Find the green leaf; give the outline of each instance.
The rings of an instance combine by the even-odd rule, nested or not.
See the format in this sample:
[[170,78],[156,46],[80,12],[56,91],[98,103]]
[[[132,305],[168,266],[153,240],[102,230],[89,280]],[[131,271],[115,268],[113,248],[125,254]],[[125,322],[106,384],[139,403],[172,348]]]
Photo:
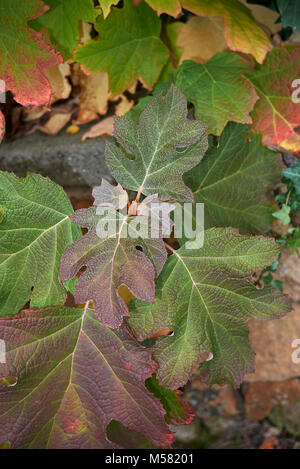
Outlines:
[[111,11],[111,7],[118,4],[121,1],[119,0],[99,0],[99,2],[103,12],[104,19],[106,19],[109,14]]
[[241,74],[250,70],[241,57],[234,53],[226,51],[217,53],[206,64],[198,64],[189,60],[185,61],[178,69],[176,74],[175,83],[185,95],[188,101],[192,102],[195,107],[195,115],[197,119],[201,119],[207,124],[209,132],[216,135],[220,135],[225,126],[229,121],[233,121],[241,123],[253,123],[249,114],[258,98],[254,88]]
[[[191,190],[183,184],[181,175],[199,163],[207,148],[207,138],[204,123],[187,119],[187,105],[185,96],[172,84],[164,97],[161,93],[152,98],[140,116],[138,125],[126,117],[116,118],[114,136],[123,149],[113,143],[108,142],[106,146],[106,161],[115,179],[125,187],[147,195],[158,192],[160,200],[176,199],[180,201],[193,201]],[[129,159],[128,155],[132,155]]]
[[272,214],[272,216],[281,220],[283,225],[285,225],[289,224],[291,220],[290,215],[291,207],[285,204],[283,204],[280,210],[277,211]]
[[284,177],[292,182],[296,192],[296,194],[300,195],[300,163],[298,163],[297,166],[288,168],[283,170],[282,173],[282,174]]
[[202,363],[200,370],[203,378],[211,385],[216,383],[221,385],[227,383],[238,386],[242,381],[245,374],[254,371],[254,354],[249,344],[247,322],[248,318],[273,319],[283,316],[290,308],[286,299],[279,291],[268,286],[261,290],[256,289],[249,278],[252,272],[272,263],[277,257],[281,249],[271,238],[242,236],[231,228],[214,228],[205,232],[204,245],[200,250],[192,250],[181,248],[170,256],[157,282],[157,292],[155,306],[136,300],[131,302],[131,317],[128,322],[138,340],[143,340],[166,327],[172,330],[174,334],[157,340],[154,350],[154,358],[159,364],[157,375],[160,384],[171,389],[176,389],[184,385],[203,357],[204,352],[210,353],[210,360]]
[[139,77],[150,87],[154,85],[158,78],[162,69],[168,58],[168,49],[160,39],[161,27],[161,22],[155,13],[146,3],[142,2],[135,9],[130,1],[126,1],[123,8],[114,8],[106,20],[102,17],[98,17],[96,24],[100,37],[87,43],[78,49],[74,58],[83,65],[88,72],[108,71],[110,87],[113,94],[118,94],[131,87]]
[[[155,294],[154,278],[160,273],[166,260],[167,255],[160,231],[156,237],[150,237],[152,220],[148,215],[148,202],[160,205],[156,195],[150,196],[137,206],[137,216],[132,216],[118,212],[114,209],[105,206],[100,214],[98,210],[101,205],[102,197],[106,198],[106,189],[102,186],[94,189],[95,203],[98,207],[77,210],[71,218],[78,226],[88,228],[88,232],[67,249],[61,259],[61,276],[63,280],[71,280],[83,266],[88,267],[77,281],[75,292],[75,302],[79,304],[90,300],[94,301],[95,313],[107,327],[119,328],[122,322],[122,318],[129,315],[127,306],[119,294],[118,290],[121,285],[125,285],[136,297],[153,303]],[[172,226],[168,212],[173,209],[172,205],[166,203],[162,223],[168,225],[170,230]]]
[[159,398],[163,406],[166,411],[165,419],[167,423],[175,425],[185,425],[191,423],[194,417],[194,414],[192,409],[187,403],[180,399],[179,391],[174,391],[165,388],[159,384],[157,378],[155,374],[153,374],[152,377],[146,380],[146,385],[147,389],[151,391],[155,396],[155,397]]
[[296,31],[300,31],[300,1],[298,0],[277,0],[278,7],[281,14],[281,21],[284,27],[288,27],[288,26],[292,27]]
[[211,146],[201,163],[184,177],[185,182],[193,189],[195,202],[204,203],[205,217],[205,228],[217,226],[232,226],[238,228],[244,233],[265,232],[270,229],[274,207],[269,202],[266,195],[268,191],[276,182],[280,181],[280,173],[282,166],[280,155],[268,149],[261,144],[261,137],[257,134],[248,135],[251,126],[229,123],[226,127],[220,138],[217,146]]
[[53,50],[50,47],[42,38],[41,34],[34,31],[28,27],[28,21],[41,15],[48,8],[39,0],[28,0],[24,1],[16,0],[0,0],[0,78],[4,80],[7,91],[12,91],[15,100],[24,106],[29,106],[33,105],[38,106],[49,103],[52,92],[50,84],[46,75],[48,69],[62,62],[62,57]]
[[145,436],[155,445],[169,445],[174,438],[164,420],[165,412],[160,402],[146,388],[144,382],[155,371],[156,365],[151,358],[151,351],[136,342],[126,326],[117,332],[105,327],[87,306],[83,309],[56,307],[50,307],[37,310],[28,310],[13,318],[0,320],[0,338],[6,342],[6,364],[0,364],[0,378],[14,374],[17,378],[17,384],[13,386],[0,386],[0,441],[9,441],[12,448],[43,448],[96,449],[117,447],[107,439],[106,428],[112,419],[121,422],[124,426]]
[[40,30],[43,27],[47,28],[49,32],[51,41],[56,48],[60,51],[64,59],[67,60],[71,55],[79,40],[79,21],[84,21],[93,23],[99,12],[95,9],[93,0],[45,0],[45,2],[50,8],[49,10],[31,24],[36,30]]
[[300,228],[298,227],[297,227],[294,232],[292,236],[288,238],[286,244],[291,247],[292,251],[292,254],[295,255],[300,247]]
[[71,243],[81,235],[80,231],[71,221],[69,217],[73,212],[70,202],[63,189],[50,180],[37,174],[29,173],[26,178],[18,178],[12,173],[0,172],[0,204],[3,209],[3,220],[0,226],[0,316],[8,316],[14,314],[18,311],[31,299],[31,307],[65,304],[66,292],[59,278],[59,268],[60,256]]

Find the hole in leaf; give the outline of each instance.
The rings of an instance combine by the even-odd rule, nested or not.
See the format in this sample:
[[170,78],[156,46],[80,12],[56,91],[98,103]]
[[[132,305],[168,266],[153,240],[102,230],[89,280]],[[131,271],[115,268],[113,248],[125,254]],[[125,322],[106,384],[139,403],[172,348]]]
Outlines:
[[18,381],[18,378],[13,376],[8,376],[10,377],[6,377],[0,378],[0,386],[2,386],[11,387],[16,385]]
[[177,153],[185,153],[188,149],[190,147],[176,147],[176,149],[175,149]]
[[165,336],[172,336],[174,335],[174,331],[166,327],[155,333],[150,337],[153,339],[154,339]]

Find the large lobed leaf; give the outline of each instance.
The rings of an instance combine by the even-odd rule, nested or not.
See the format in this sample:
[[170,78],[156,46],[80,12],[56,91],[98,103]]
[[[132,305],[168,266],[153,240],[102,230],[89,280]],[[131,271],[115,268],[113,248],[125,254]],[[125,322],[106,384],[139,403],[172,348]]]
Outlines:
[[250,133],[250,126],[232,123],[228,123],[216,146],[212,145],[199,165],[194,169],[184,176],[184,181],[193,189],[195,201],[199,203],[204,203],[205,211],[205,228],[227,226],[239,228],[241,232],[246,233],[267,232],[270,227],[275,206],[270,203],[267,197],[267,193],[272,186],[280,180],[282,164],[280,155],[262,146],[260,134]]
[[[71,218],[78,226],[88,228],[88,233],[71,245],[62,256],[60,272],[63,280],[71,280],[82,267],[87,267],[77,282],[75,292],[75,303],[82,303],[93,299],[96,314],[106,326],[117,328],[121,325],[123,316],[129,316],[128,308],[118,292],[120,286],[125,285],[136,297],[145,301],[154,302],[155,292],[154,279],[160,273],[167,258],[167,254],[162,238],[162,224],[170,220],[169,212],[174,208],[168,203],[162,212],[167,216],[157,219],[157,229],[156,237],[151,237],[151,221],[149,217],[152,203],[160,205],[156,195],[148,196],[136,209],[136,216],[121,213],[116,211],[117,205],[113,208],[109,206],[115,203],[117,194],[122,204],[126,203],[121,185],[114,188],[114,194],[111,186],[107,182],[94,189],[95,204],[101,207],[101,200],[104,205],[102,214],[98,214],[95,207],[77,210]],[[107,222],[107,229],[110,225],[113,231],[109,234],[106,229]],[[144,227],[146,236],[142,236],[141,231]]]
[[153,97],[140,116],[138,124],[125,117],[116,118],[114,135],[121,147],[109,142],[106,146],[106,160],[109,167],[116,180],[126,188],[138,191],[146,195],[158,193],[160,200],[175,199],[181,201],[193,201],[193,197],[189,188],[182,181],[183,174],[200,162],[207,148],[207,137],[204,124],[199,121],[187,119],[187,103],[183,94],[172,84],[164,97],[162,92]]
[[237,0],[181,0],[182,7],[197,15],[207,17],[221,17],[224,22],[224,36],[229,48],[234,51],[238,51],[248,54],[252,54],[259,63],[263,62],[267,54],[273,47],[269,37],[265,32],[257,23],[254,19],[250,10],[244,5]]
[[0,172],[0,205],[2,209],[3,220],[0,225],[0,316],[6,316],[17,313],[31,299],[31,307],[64,304],[66,296],[66,291],[60,281],[59,268],[60,257],[65,250],[74,240],[80,236],[80,231],[71,221],[69,217],[73,212],[70,202],[63,189],[50,180],[39,175],[29,173],[26,178],[18,178],[12,173]]
[[242,236],[231,228],[213,228],[205,232],[204,245],[202,249],[190,250],[183,247],[170,256],[157,283],[158,292],[154,306],[137,300],[132,300],[131,317],[128,321],[138,340],[143,340],[167,326],[175,333],[158,340],[154,348],[154,358],[159,364],[157,376],[161,385],[174,389],[184,385],[195,368],[203,358],[204,352],[210,352],[212,359],[202,364],[200,369],[203,377],[210,383],[240,385],[245,374],[254,371],[254,354],[250,347],[246,322],[249,318],[270,319],[279,318],[290,309],[286,299],[279,291],[267,286],[260,291],[250,282],[250,273],[272,263],[280,251],[280,247],[270,238]]
[[46,13],[34,21],[34,28],[40,30],[42,26],[47,29],[50,35],[51,42],[61,53],[65,60],[69,58],[76,45],[79,40],[79,21],[85,21],[93,23],[98,13],[94,6],[93,0],[45,0],[45,2],[50,8]]
[[292,85],[294,80],[300,75],[300,50],[299,46],[285,46],[280,48],[276,48],[269,53],[263,65],[257,67],[255,72],[246,73],[246,76],[255,88],[257,93],[260,97],[256,104],[251,116],[253,120],[253,130],[263,133],[263,144],[270,146],[280,146],[289,150],[296,151],[300,151],[300,139],[297,129],[300,124],[300,105],[292,100],[292,95],[295,90]]
[[220,52],[212,57],[209,61],[204,64],[199,64],[192,61],[185,61],[178,69],[176,75],[175,83],[185,95],[188,101],[192,102],[195,107],[195,115],[197,119],[201,119],[207,124],[209,132],[216,135],[220,135],[225,126],[229,121],[233,121],[241,123],[253,123],[249,113],[253,109],[258,97],[253,86],[241,75],[251,70],[241,57],[235,53],[227,51],[228,52]]
[[106,20],[100,15],[97,20],[96,27],[100,35],[96,40],[92,40],[78,49],[74,58],[83,65],[88,72],[108,71],[110,86],[113,94],[119,94],[134,84],[137,78],[141,78],[150,88],[156,82],[162,69],[168,58],[168,49],[160,39],[161,27],[161,22],[154,11],[143,1],[135,9],[131,1],[125,0],[123,8],[114,8]]
[[0,78],[5,81],[6,89],[12,91],[16,101],[24,106],[34,105],[38,106],[49,103],[52,92],[51,87],[46,75],[46,71],[50,68],[62,62],[62,57],[53,50],[42,38],[41,34],[36,32],[29,28],[27,22],[39,16],[46,11],[48,7],[43,4],[41,0],[0,0]]
[[[81,448],[112,448],[116,446],[106,437],[106,427],[113,419],[121,422],[124,426],[145,436],[155,445],[162,446],[170,444],[173,437],[164,420],[164,409],[160,402],[146,388],[144,382],[156,370],[156,365],[151,358],[151,351],[139,345],[125,326],[117,332],[103,326],[91,310],[86,307],[81,309],[58,307],[49,307],[38,310],[28,310],[13,318],[0,320],[0,339],[6,342],[6,364],[0,364],[0,441],[9,441],[12,448]],[[17,377],[17,384],[13,387],[5,385],[5,377]]]

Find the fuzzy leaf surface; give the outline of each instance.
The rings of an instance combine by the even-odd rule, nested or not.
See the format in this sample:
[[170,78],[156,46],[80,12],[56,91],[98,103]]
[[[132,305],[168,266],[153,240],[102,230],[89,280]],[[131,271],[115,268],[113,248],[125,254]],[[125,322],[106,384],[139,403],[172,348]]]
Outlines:
[[141,78],[149,87],[153,86],[157,80],[162,69],[168,58],[168,49],[160,39],[161,27],[161,22],[157,15],[146,3],[142,1],[135,9],[130,1],[126,1],[123,8],[114,8],[105,21],[101,15],[97,18],[96,27],[100,35],[96,40],[92,40],[78,49],[74,58],[83,65],[88,72],[108,71],[110,86],[113,94],[118,94],[131,87],[137,78]]
[[[77,210],[71,218],[78,226],[88,228],[88,233],[78,240],[66,250],[61,259],[61,275],[63,280],[71,280],[82,267],[86,266],[86,270],[81,275],[77,282],[75,292],[75,300],[77,304],[93,300],[96,314],[107,327],[119,328],[122,322],[122,318],[129,315],[128,308],[118,292],[119,286],[124,285],[131,291],[133,295],[145,301],[154,302],[155,292],[154,279],[161,271],[167,257],[166,251],[162,239],[140,237],[136,224],[139,220],[141,225],[148,222],[147,217],[130,217],[110,208],[105,208],[103,215],[97,215],[96,207]],[[106,222],[112,224],[115,228],[115,232],[111,235],[104,232],[99,238],[99,222],[104,231]],[[140,245],[143,251],[137,249]]]
[[245,64],[241,57],[234,53],[229,51],[216,54],[206,64],[199,64],[192,61],[186,61],[178,68],[175,81],[176,86],[184,93],[188,101],[192,102],[195,107],[195,115],[197,119],[201,119],[207,124],[209,132],[216,135],[220,135],[225,126],[229,121],[233,121],[241,123],[252,123],[250,113],[253,109],[258,97],[253,86],[242,76],[242,73],[250,71],[249,67]]
[[261,27],[257,23],[253,17],[251,11],[244,5],[237,0],[181,0],[182,7],[192,12],[197,15],[207,17],[221,17],[224,22],[224,36],[229,48],[234,51],[238,51],[248,54],[252,54],[259,63],[263,62],[267,54],[273,47],[269,37]]
[[42,15],[48,8],[39,0],[11,0],[8,2],[5,0],[0,0],[0,78],[5,81],[6,89],[12,92],[16,101],[24,106],[28,106],[32,105],[39,106],[49,103],[52,92],[50,84],[46,75],[47,69],[61,63],[62,59],[61,55],[56,53],[42,38],[41,34],[36,32],[29,28],[28,21]]
[[31,307],[65,304],[66,291],[60,280],[59,269],[60,257],[67,247],[81,235],[80,231],[71,221],[69,217],[73,212],[70,202],[62,188],[50,180],[37,174],[29,173],[26,178],[18,178],[12,173],[0,172],[0,205],[2,209],[3,220],[0,225],[0,316],[8,316],[17,312],[30,300]]
[[45,3],[51,8],[46,13],[34,21],[34,28],[39,30],[42,27],[47,28],[50,35],[51,42],[61,53],[64,59],[67,60],[71,55],[79,39],[79,21],[84,21],[93,23],[97,14],[97,11],[94,7],[93,0],[45,0]]
[[279,291],[267,286],[262,290],[257,290],[249,279],[252,272],[272,263],[280,253],[280,247],[270,238],[242,236],[231,228],[213,228],[205,232],[204,245],[201,249],[195,250],[181,248],[169,257],[164,269],[157,283],[157,292],[155,306],[134,299],[131,303],[131,318],[127,321],[139,340],[143,340],[166,327],[170,328],[175,334],[157,340],[154,350],[154,358],[159,365],[157,375],[160,385],[173,389],[183,386],[201,360],[204,353],[210,352],[214,358],[203,363],[200,369],[203,377],[210,385],[227,383],[238,386],[242,381],[245,374],[254,371],[254,354],[250,347],[246,322],[249,318],[270,319],[279,318],[290,309],[286,299]]
[[295,151],[300,151],[300,139],[299,135],[295,129],[300,126],[300,108],[299,103],[293,102],[292,96],[295,89],[292,85],[295,78],[300,77],[300,47],[288,45],[280,48],[276,48],[269,53],[263,65],[257,67],[256,71],[245,74],[255,88],[260,98],[257,102],[251,116],[253,120],[253,129],[263,134],[263,145],[274,146],[279,145],[284,148]]
[[[157,94],[148,102],[137,123],[125,117],[116,118],[114,136],[123,149],[112,143],[108,142],[106,146],[106,161],[115,179],[126,188],[139,191],[146,195],[157,193],[161,200],[167,200],[173,198],[180,201],[192,201],[193,197],[191,191],[182,181],[183,174],[200,162],[207,148],[207,137],[204,124],[199,121],[187,119],[187,103],[183,94],[172,84],[164,97],[162,93]],[[133,155],[130,159],[128,155]]]
[[117,332],[107,328],[97,319],[93,311],[86,307],[82,309],[59,307],[49,307],[38,310],[27,310],[12,319],[0,319],[0,338],[6,342],[7,364],[0,364],[0,379],[7,376],[17,376],[17,382],[15,386],[0,385],[0,441],[9,441],[12,448],[46,448],[91,449],[111,448],[115,446],[107,439],[106,428],[111,420],[117,420],[126,427],[143,435],[156,445],[170,444],[173,438],[164,420],[165,412],[160,402],[146,388],[144,382],[156,370],[156,365],[151,358],[151,350],[139,345],[125,326]]
[[244,233],[250,233],[265,232],[269,230],[272,220],[272,213],[276,207],[270,203],[267,197],[267,192],[275,183],[279,182],[282,166],[280,155],[264,147],[261,142],[261,136],[254,133],[250,135],[250,126],[241,124],[229,123],[221,135],[217,146],[211,146],[204,158],[198,166],[187,174],[183,180],[192,188],[196,202],[205,204],[205,228],[231,226],[239,229]]

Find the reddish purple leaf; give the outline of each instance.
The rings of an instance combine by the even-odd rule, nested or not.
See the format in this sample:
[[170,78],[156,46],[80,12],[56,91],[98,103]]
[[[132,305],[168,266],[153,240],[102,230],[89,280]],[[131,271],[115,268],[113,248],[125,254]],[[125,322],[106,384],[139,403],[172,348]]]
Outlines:
[[0,363],[0,383],[2,378],[16,376],[18,382],[14,385],[0,385],[0,441],[10,442],[12,448],[113,448],[113,444],[106,436],[106,427],[113,420],[119,421],[127,428],[143,435],[157,446],[166,446],[172,442],[173,436],[164,420],[165,412],[161,403],[145,386],[145,380],[155,372],[156,365],[151,358],[151,350],[143,347],[133,338],[125,325],[118,332],[105,327],[87,307],[83,309],[56,307],[48,307],[37,310],[28,310],[10,319],[0,319],[0,339],[6,343],[6,363]]

